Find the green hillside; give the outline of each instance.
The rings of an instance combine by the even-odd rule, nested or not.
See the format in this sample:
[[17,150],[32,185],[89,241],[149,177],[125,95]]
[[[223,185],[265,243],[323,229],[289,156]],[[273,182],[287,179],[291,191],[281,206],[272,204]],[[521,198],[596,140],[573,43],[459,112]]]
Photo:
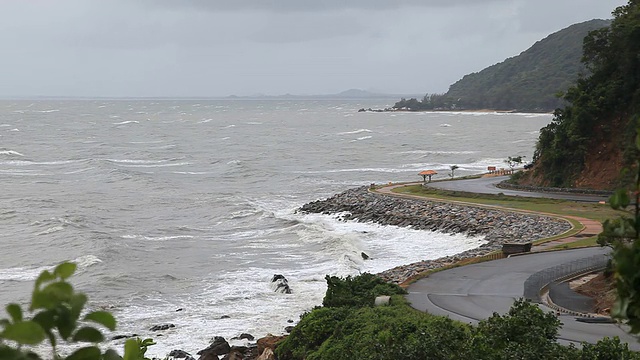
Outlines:
[[479,72],[466,75],[451,86],[446,94],[427,95],[420,101],[412,99],[407,100],[403,99],[396,104],[395,108],[407,108],[415,110],[450,109],[484,109],[530,111],[551,111],[565,104],[556,94],[565,91],[576,81],[580,74],[585,72],[585,67],[581,63],[583,39],[591,31],[608,26],[611,21],[601,20],[593,20],[576,24],[552,34],[536,43],[521,54],[489,67]]

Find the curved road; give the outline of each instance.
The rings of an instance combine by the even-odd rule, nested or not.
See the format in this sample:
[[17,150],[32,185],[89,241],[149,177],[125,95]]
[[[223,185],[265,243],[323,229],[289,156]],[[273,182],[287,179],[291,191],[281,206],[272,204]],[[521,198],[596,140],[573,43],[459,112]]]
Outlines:
[[497,188],[496,184],[508,178],[508,176],[496,176],[494,177],[486,177],[474,179],[457,180],[449,181],[438,181],[427,184],[428,186],[439,189],[470,192],[477,193],[495,194],[502,193],[506,195],[514,196],[550,198],[586,202],[592,202],[607,201],[609,196],[588,195],[565,193],[555,193],[533,192],[512,190]]
[[[437,315],[442,315],[465,322],[474,323],[491,316],[494,312],[507,313],[514,301],[524,296],[524,282],[532,275],[541,270],[598,254],[606,253],[609,249],[597,248],[582,249],[548,252],[508,258],[464,266],[434,273],[425,278],[419,280],[409,286],[407,299],[414,308]],[[573,315],[559,314],[562,323],[559,333],[559,342],[579,344],[584,341],[594,343],[603,338],[617,336],[633,350],[640,351],[640,344],[637,337],[629,335],[624,327],[614,324],[578,322]],[[506,195],[551,198],[579,201],[596,202],[607,200],[607,197],[599,196],[557,193],[541,193],[500,189],[494,186],[507,177],[500,176],[465,180],[435,182],[428,185],[440,189],[493,194],[502,193]],[[389,195],[400,196],[391,192],[393,185],[378,190]],[[545,310],[552,310],[543,305],[539,305]]]
[[[608,249],[598,248],[581,249],[551,252],[514,257],[464,266],[434,273],[416,282],[409,286],[407,298],[414,308],[434,314],[448,316],[453,319],[469,323],[476,323],[491,316],[495,312],[506,314],[514,301],[524,296],[524,283],[527,278],[540,270],[594,255],[607,253]],[[559,315],[562,324],[559,334],[559,340],[563,343],[573,343],[578,344],[583,341],[594,343],[606,336],[610,337],[617,336],[633,350],[640,351],[640,345],[637,338],[630,335],[623,329],[614,324],[586,323],[576,321],[574,316]],[[542,309],[549,309],[541,305]]]

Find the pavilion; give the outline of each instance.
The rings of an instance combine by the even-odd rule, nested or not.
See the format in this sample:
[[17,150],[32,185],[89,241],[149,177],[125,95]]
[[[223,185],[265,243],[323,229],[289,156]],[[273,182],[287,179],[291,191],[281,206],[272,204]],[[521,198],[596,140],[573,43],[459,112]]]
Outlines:
[[437,172],[433,170],[426,170],[419,173],[423,178],[423,182],[427,182],[426,178],[428,177],[429,178],[428,182],[431,182],[431,177],[436,174],[437,174]]

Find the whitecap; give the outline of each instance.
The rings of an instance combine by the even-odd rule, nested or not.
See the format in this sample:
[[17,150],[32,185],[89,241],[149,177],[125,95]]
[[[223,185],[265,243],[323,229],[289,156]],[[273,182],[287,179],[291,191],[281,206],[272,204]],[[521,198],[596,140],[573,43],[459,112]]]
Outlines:
[[194,238],[194,236],[188,235],[163,236],[150,236],[135,234],[137,235],[123,235],[122,238],[127,239],[139,240],[152,241],[164,241],[180,239],[187,239]]
[[360,129],[352,131],[342,132],[336,134],[338,135],[345,135],[363,133],[371,133],[372,131],[368,129],[363,129],[365,128],[361,129]]
[[127,120],[129,121],[124,121],[116,123],[113,123],[113,125],[121,125],[133,123],[139,123],[139,121],[133,120]]
[[451,127],[452,125],[445,123],[443,123],[438,126],[442,127]]
[[10,150],[0,150],[0,155],[5,155],[20,156],[24,156],[24,155],[16,151]]
[[57,232],[64,230],[64,225],[55,225],[57,226],[53,226],[39,233],[37,233],[38,236],[51,234]]
[[356,141],[367,140],[365,139],[370,139],[373,137],[371,136],[362,136],[364,137],[360,137],[356,139]]

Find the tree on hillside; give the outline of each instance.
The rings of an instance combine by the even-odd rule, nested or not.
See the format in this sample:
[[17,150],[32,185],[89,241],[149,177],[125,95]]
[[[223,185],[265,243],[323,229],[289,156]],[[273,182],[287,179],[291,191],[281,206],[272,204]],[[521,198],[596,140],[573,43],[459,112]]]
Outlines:
[[[635,126],[628,115],[636,113],[640,110],[640,1],[630,0],[628,4],[613,11],[614,19],[609,27],[590,32],[584,41],[582,61],[591,74],[587,77],[580,78],[575,85],[568,90],[563,98],[571,104],[555,111],[553,121],[541,130],[534,156],[536,163],[535,170],[545,178],[546,182],[553,186],[571,186],[575,178],[584,168],[587,155],[590,151],[598,156],[594,149],[601,149],[603,144],[614,146],[605,149],[613,154],[621,153],[625,163],[630,164],[639,153],[631,145],[633,141],[632,136]],[[620,141],[614,141],[618,137]]]
[[453,180],[454,177],[454,174],[455,170],[459,169],[459,166],[455,165],[451,165],[450,167],[451,173],[450,171],[450,176]]
[[512,173],[516,166],[521,165],[524,161],[525,156],[513,156],[515,157],[509,156],[505,161],[510,168]]

